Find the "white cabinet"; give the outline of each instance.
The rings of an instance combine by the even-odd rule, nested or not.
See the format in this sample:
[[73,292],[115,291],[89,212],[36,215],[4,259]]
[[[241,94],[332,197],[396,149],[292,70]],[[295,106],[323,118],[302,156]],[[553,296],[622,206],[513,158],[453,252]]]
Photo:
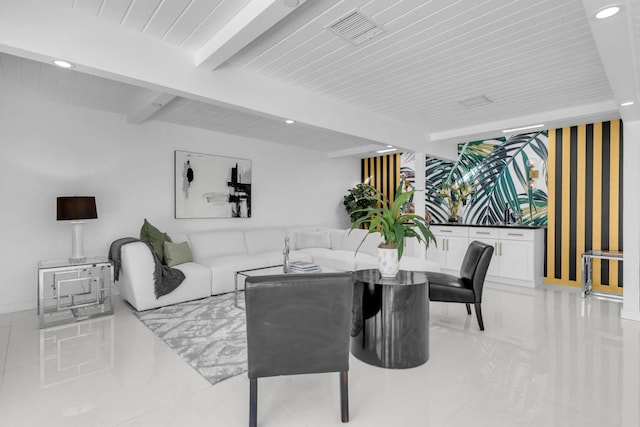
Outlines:
[[458,274],[469,243],[468,236],[468,227],[458,226],[432,226],[431,230],[436,239],[437,245],[430,245],[427,251],[427,258],[436,262],[440,265],[442,269],[453,270]]
[[500,241],[499,252],[500,266],[499,275],[506,279],[520,281],[531,281],[533,277],[535,262],[534,256],[535,248],[535,230],[509,229],[500,229]]
[[437,249],[432,245],[427,252],[427,258],[438,262],[444,272],[457,275],[469,243],[476,240],[492,245],[494,249],[494,254],[487,273],[487,281],[527,287],[535,287],[541,285],[543,277],[544,259],[544,229],[537,229],[513,227],[455,226],[438,225],[430,227],[438,244]]
[[499,252],[500,246],[499,237],[499,229],[495,228],[481,227],[477,228],[470,228],[469,233],[469,240],[470,242],[475,240],[492,245],[494,248],[492,259],[488,269],[487,276],[500,276],[500,265]]

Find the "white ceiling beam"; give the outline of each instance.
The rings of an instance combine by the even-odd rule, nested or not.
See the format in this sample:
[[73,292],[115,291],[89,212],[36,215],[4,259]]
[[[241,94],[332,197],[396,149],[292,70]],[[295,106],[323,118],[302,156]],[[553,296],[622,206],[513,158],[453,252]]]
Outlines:
[[149,91],[139,101],[130,107],[127,113],[127,122],[131,124],[140,124],[144,122],[159,111],[177,96],[164,93],[158,93],[153,91]]
[[[613,3],[609,0],[582,0],[586,12],[599,55],[623,121],[640,120],[640,93],[638,89],[636,48],[632,29],[633,25],[631,14],[632,5],[628,2],[621,2]],[[622,5],[622,10],[614,16],[604,19],[596,19],[595,14],[600,10],[613,4]],[[635,105],[620,107],[621,103],[633,101]]]
[[249,3],[234,17],[212,38],[201,48],[196,53],[196,65],[210,70],[214,70],[286,16],[295,10],[297,3],[302,4],[307,0],[296,2],[277,0],[254,0]]
[[47,0],[0,0],[0,51],[42,62],[48,62],[57,57],[74,63],[78,71],[127,83],[160,92],[247,112],[284,118],[385,144],[403,147],[415,151],[423,152],[429,134],[423,129],[416,128],[343,102],[334,100],[248,72],[230,67],[221,67],[214,71],[194,66],[194,55],[176,46],[107,23],[98,19],[91,19],[70,9],[62,8]]
[[576,107],[552,110],[530,115],[509,118],[472,126],[431,133],[431,141],[436,142],[465,142],[471,140],[500,137],[505,135],[501,130],[539,124],[544,124],[546,129],[576,125],[619,118],[619,113],[615,100],[611,100],[598,103],[587,104]]
[[364,158],[377,156],[383,154],[377,154],[376,151],[385,149],[387,147],[384,145],[380,145],[373,144],[369,145],[351,148],[329,152],[328,155],[329,158],[352,157],[359,157]]

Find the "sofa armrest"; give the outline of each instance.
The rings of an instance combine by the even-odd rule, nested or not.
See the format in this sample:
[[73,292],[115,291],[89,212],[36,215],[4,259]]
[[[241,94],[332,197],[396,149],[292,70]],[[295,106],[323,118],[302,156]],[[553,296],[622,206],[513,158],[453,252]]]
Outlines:
[[146,301],[155,300],[154,287],[154,276],[155,264],[152,253],[147,245],[142,242],[132,242],[121,247],[121,266],[120,279],[118,283],[121,295],[135,308],[142,307]]

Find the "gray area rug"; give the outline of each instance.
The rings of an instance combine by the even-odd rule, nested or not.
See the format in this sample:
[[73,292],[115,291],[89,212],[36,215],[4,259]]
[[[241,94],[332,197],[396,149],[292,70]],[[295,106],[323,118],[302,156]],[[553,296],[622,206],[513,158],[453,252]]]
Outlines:
[[135,313],[144,324],[212,384],[219,382],[247,371],[246,336],[246,323],[245,312],[233,306],[233,293],[223,295]]

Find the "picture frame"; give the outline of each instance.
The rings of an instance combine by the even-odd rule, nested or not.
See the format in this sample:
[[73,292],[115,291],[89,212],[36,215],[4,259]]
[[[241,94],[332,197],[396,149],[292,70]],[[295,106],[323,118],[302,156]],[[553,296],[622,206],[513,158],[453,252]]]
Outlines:
[[251,218],[251,198],[252,160],[230,157],[176,150],[174,156],[174,173],[175,219],[204,218]]

